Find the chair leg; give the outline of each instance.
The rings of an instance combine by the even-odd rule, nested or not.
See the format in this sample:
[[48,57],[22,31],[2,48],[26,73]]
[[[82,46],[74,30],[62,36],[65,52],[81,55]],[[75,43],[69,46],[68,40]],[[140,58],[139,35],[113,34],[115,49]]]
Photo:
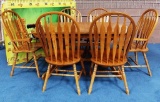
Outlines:
[[86,75],[86,71],[84,65],[84,61],[81,60],[80,62],[82,67],[82,71],[84,74],[85,75]]
[[148,70],[149,76],[153,76],[152,75],[148,61],[147,57],[145,52],[142,52],[144,57],[145,62]]
[[55,69],[56,74],[58,74],[58,65]]
[[51,64],[49,64],[48,67],[45,77],[45,79],[42,91],[44,92],[46,90],[46,86],[50,73]]
[[92,88],[96,74],[97,69],[98,65],[96,64],[95,64],[93,73],[92,74],[91,80],[88,92],[88,94],[90,94],[92,90]]
[[78,77],[77,72],[76,66],[77,65],[73,64],[74,75],[76,83],[77,91],[78,95],[82,94],[81,93],[79,85]]
[[91,65],[89,74],[90,74],[91,77],[92,75],[94,63],[92,61]]
[[[116,67],[113,67],[114,71],[118,71],[118,73],[113,73],[117,75],[122,75],[121,68],[119,65],[116,69]],[[117,78],[121,79],[119,80],[123,80],[123,77],[122,76]]]
[[126,91],[126,95],[127,93],[129,96],[129,91],[127,82],[125,73],[124,69],[124,65],[120,66],[122,67],[122,76],[123,78]]
[[136,52],[134,52],[135,56],[135,61],[138,66],[138,53]]
[[28,62],[28,53],[26,53],[26,62]]
[[18,55],[18,53],[15,53],[14,58],[15,56],[14,61],[14,63],[13,63],[11,71],[10,76],[13,76],[16,63]]
[[37,59],[35,53],[33,53],[34,60],[37,73],[38,78],[40,78],[39,67],[38,66]]
[[[55,71],[58,67],[59,66],[55,66],[51,65],[50,72],[48,76],[48,79],[50,77],[54,70]],[[43,81],[44,79],[45,81],[46,74],[45,72],[44,75],[43,73],[41,77]]]

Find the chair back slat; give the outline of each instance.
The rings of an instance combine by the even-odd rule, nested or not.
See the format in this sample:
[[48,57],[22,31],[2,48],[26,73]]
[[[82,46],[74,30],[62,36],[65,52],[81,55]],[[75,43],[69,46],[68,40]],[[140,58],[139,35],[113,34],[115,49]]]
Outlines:
[[[91,23],[90,30],[90,43],[92,56],[91,60],[95,63],[101,64],[104,65],[121,65],[125,63],[126,63],[127,55],[132,42],[135,34],[136,28],[134,21],[131,17],[126,14],[122,13],[115,12],[111,12],[109,13],[105,13],[99,16]],[[105,22],[105,17],[109,17],[109,21],[107,22]],[[103,20],[101,21],[103,22],[99,22],[99,19]]]
[[64,42],[63,40],[62,29],[59,21],[57,25],[57,30],[58,40],[59,44],[60,56],[61,59],[60,59],[62,62],[63,64],[63,54]]
[[[17,28],[18,31],[17,31],[16,35],[14,39],[21,39],[26,38],[22,27],[24,25],[21,25],[20,19],[16,20],[15,21],[15,30]],[[23,48],[27,47],[25,48],[28,49],[27,43],[25,42],[17,42],[16,40],[15,44],[16,42],[18,46],[26,46]],[[21,32],[17,32],[19,31],[21,31]]]
[[132,37],[133,31],[134,30],[135,32],[134,26],[133,28],[133,24],[130,23],[128,27],[128,29],[126,33],[124,45],[123,52],[123,61],[125,57],[126,58],[127,57],[126,53],[129,51],[129,47],[128,46],[130,43],[133,36]]
[[69,33],[69,25],[66,23],[65,22],[64,29],[64,35],[65,39],[64,37],[65,41],[65,47],[66,51],[67,61],[69,61],[69,48],[70,50],[69,45],[70,47],[69,36],[70,36]]
[[72,57],[74,61],[75,55],[75,51],[76,45],[75,32],[75,26],[72,22],[71,29],[71,46],[72,44],[71,48],[72,52]]
[[[49,27],[49,25],[48,25],[46,20],[47,18],[45,16],[44,21],[44,28],[46,33],[45,37],[46,35],[46,38],[47,42],[51,42],[49,30],[48,26]],[[49,46],[49,49],[47,49],[48,51],[47,52],[51,51],[52,49],[51,48],[51,44],[46,45]]]
[[[38,31],[37,33],[39,34],[41,39],[43,43],[43,47],[46,57],[47,61],[49,61],[55,64],[61,65],[66,63],[67,64],[72,63],[72,64],[76,62],[74,61],[80,60],[80,32],[79,27],[76,21],[69,15],[65,13],[61,12],[49,12],[40,16],[36,22],[36,31]],[[61,22],[61,17],[64,17],[63,22]],[[54,19],[57,19],[57,21],[54,21]],[[40,28],[41,30],[38,29]],[[49,17],[49,21],[48,19]],[[69,21],[71,22],[68,22]]]
[[125,42],[124,38],[125,40],[126,28],[127,30],[126,25],[126,18],[124,18],[124,21],[122,25],[120,35],[119,41],[119,45],[118,48],[119,46],[118,51],[118,61],[122,60],[121,59],[121,55],[125,56],[121,53],[123,53],[123,48],[125,43],[124,40]]
[[[49,51],[51,51],[51,55],[53,55],[54,54],[55,56],[56,61],[58,57],[58,50],[57,52],[58,47],[57,49],[57,43],[58,43],[56,39],[57,39],[56,35],[55,28],[52,22],[50,24],[50,28],[49,28],[51,35],[51,42],[53,42],[53,46],[52,44],[51,49],[53,47],[55,49],[51,50]],[[53,56],[51,56],[51,60],[53,60]],[[54,53],[53,53],[53,52],[54,52]]]
[[111,20],[111,16],[109,16],[109,24],[107,28],[107,36],[106,41],[107,39],[106,43],[107,41],[106,45],[106,49],[107,47],[106,52],[106,56],[107,60],[106,58],[108,64],[109,61],[109,58],[111,50],[110,52],[110,48],[111,49],[110,45],[112,37],[111,38],[112,34],[112,28],[113,30]]
[[[95,23],[94,30],[94,42],[95,52],[94,52],[96,57],[96,61],[98,58],[98,53],[99,41],[98,29],[96,24]],[[90,41],[92,41],[91,39]]]
[[116,24],[114,30],[113,43],[113,51],[112,49],[113,53],[112,51],[113,55],[112,57],[113,59],[113,64],[114,62],[114,61],[116,58],[115,59],[117,52],[118,49],[116,48],[120,45],[118,45],[119,31],[119,15],[117,18]]
[[101,33],[100,37],[101,41],[100,42],[100,47],[101,47],[100,51],[101,55],[100,53],[101,57],[100,55],[101,61],[102,61],[105,48],[104,44],[105,46],[105,30],[106,32],[104,22],[104,18],[102,18],[102,24],[100,28],[100,35]]

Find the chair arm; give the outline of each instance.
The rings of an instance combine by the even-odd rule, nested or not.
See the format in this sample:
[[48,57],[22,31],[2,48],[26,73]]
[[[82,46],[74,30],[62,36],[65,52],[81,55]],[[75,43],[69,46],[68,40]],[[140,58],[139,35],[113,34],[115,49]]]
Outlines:
[[136,38],[134,38],[134,41],[147,41],[148,39]]
[[31,40],[31,38],[26,38],[22,39],[19,39],[11,40],[15,42],[20,42],[25,41],[30,42]]

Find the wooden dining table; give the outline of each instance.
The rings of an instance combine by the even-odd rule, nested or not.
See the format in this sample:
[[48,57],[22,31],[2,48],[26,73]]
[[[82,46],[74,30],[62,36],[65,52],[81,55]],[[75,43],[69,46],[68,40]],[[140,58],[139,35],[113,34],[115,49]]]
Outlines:
[[[79,26],[80,30],[80,34],[84,36],[81,37],[85,36],[89,36],[89,30],[91,23],[92,22],[77,22],[77,23]],[[35,24],[29,24],[28,23],[27,28],[35,28],[36,27]],[[98,28],[98,33],[100,31],[100,27],[102,23],[100,22],[98,22],[96,23]],[[108,26],[109,23],[108,22],[104,22],[104,26]],[[116,24],[112,24],[112,28],[114,28]],[[62,24],[62,29],[64,27],[64,23],[60,23]],[[53,23],[55,27],[56,25],[57,27],[57,23]],[[69,23],[69,26],[71,26],[71,23]],[[55,28],[55,32],[58,32],[56,30]],[[107,29],[106,32],[107,34]]]
[[80,30],[80,33],[83,35],[88,35],[89,34],[89,30],[91,23],[92,22],[77,22],[79,26]]
[[[89,35],[89,30],[91,23],[92,22],[77,22],[77,23],[79,26],[80,30],[80,34],[83,35]],[[97,22],[96,24],[98,28],[98,32],[100,32],[100,28],[102,24],[101,22]],[[104,26],[106,26],[107,27],[109,23],[108,22],[104,22]],[[115,24],[112,24],[112,28],[116,27],[115,26]],[[57,24],[58,23],[55,23],[55,27]],[[71,25],[71,23],[68,24]],[[107,29],[106,32],[107,34]],[[63,23],[61,24],[63,25]],[[62,27],[63,27],[64,26],[62,26]]]

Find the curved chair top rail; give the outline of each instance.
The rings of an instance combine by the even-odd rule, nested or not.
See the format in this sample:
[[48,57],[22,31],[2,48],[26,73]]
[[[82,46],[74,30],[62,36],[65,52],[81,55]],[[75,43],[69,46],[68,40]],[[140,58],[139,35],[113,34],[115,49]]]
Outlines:
[[94,18],[100,15],[101,14],[108,12],[106,9],[102,8],[95,8],[91,10],[88,12],[87,18],[87,22],[92,22]]

